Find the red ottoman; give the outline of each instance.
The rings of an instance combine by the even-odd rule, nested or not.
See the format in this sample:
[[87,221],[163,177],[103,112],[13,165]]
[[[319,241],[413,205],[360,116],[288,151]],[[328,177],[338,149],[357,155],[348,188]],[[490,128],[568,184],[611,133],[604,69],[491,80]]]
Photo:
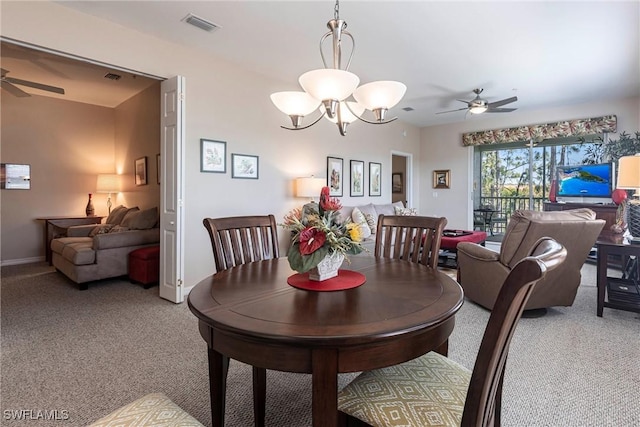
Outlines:
[[441,242],[439,260],[439,266],[449,268],[457,268],[457,245],[461,242],[473,242],[484,246],[487,235],[487,233],[483,231],[450,230],[444,230]]
[[151,246],[135,250],[129,253],[129,278],[132,283],[139,283],[143,284],[145,289],[147,289],[159,282],[159,262],[160,246]]

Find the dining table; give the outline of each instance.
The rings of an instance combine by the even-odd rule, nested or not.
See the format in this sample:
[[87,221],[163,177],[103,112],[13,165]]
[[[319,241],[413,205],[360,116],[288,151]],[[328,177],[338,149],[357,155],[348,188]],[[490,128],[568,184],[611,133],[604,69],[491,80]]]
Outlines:
[[[312,426],[330,427],[338,425],[337,395],[338,391],[338,374],[370,370],[395,365],[434,351],[447,355],[448,339],[454,328],[455,315],[463,303],[463,290],[455,280],[439,270],[403,260],[360,255],[350,257],[343,264],[338,277],[314,284],[316,290],[301,289],[292,278],[306,277],[292,270],[286,258],[246,263],[208,276],[193,288],[188,297],[189,308],[198,319],[200,333],[207,345],[211,401],[212,425],[218,427],[224,426],[227,357],[256,367],[280,371],[311,374]],[[348,282],[354,276],[362,277],[362,284],[349,289],[324,291],[338,279]],[[255,425],[264,426],[264,412],[255,417]]]

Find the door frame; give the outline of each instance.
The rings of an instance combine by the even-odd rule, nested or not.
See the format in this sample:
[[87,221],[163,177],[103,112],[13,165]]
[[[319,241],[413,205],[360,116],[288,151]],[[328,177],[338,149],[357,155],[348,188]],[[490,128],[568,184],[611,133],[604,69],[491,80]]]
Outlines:
[[[412,153],[394,150],[391,150],[389,160],[390,170],[392,169],[393,161],[393,156],[405,157],[405,192],[407,207],[413,207],[413,155]],[[391,185],[389,185],[389,194],[391,197],[392,191]],[[389,179],[391,179],[392,170],[388,173]]]

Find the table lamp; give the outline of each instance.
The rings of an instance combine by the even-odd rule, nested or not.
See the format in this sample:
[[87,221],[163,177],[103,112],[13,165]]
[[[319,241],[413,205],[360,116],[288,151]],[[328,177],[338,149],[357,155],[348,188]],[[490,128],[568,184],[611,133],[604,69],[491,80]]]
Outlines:
[[319,198],[322,187],[326,185],[325,183],[325,179],[321,178],[316,178],[312,176],[310,177],[302,177],[296,179],[296,189],[295,193],[297,197],[311,198],[312,203],[316,197]]
[[628,218],[627,220],[629,231],[634,241],[640,242],[640,153],[633,156],[627,156],[619,158],[617,184],[616,188],[637,190],[631,199],[628,199]]
[[99,174],[97,180],[97,193],[108,193],[107,203],[108,209],[109,214],[112,206],[111,199],[111,193],[117,193],[120,191],[119,180],[119,176],[116,174]]

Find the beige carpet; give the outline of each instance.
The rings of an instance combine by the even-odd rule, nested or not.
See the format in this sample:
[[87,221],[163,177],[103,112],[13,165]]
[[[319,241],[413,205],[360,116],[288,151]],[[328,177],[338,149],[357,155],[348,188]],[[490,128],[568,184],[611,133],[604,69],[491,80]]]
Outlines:
[[[157,297],[157,288],[145,290],[124,280],[107,280],[90,286],[88,291],[80,292],[67,280],[44,264],[3,267],[1,285],[1,408],[3,426],[82,426],[150,392],[162,392],[206,425],[210,425],[206,348],[197,331],[197,323],[186,304],[174,305]],[[595,267],[587,265],[583,269],[584,279],[573,307],[551,309],[546,316],[538,319],[523,319],[517,330],[508,362],[503,405],[503,426],[640,426],[640,315],[606,308],[603,319],[596,317]],[[268,371],[267,426],[310,426],[310,376]],[[450,357],[471,368],[489,312],[467,301],[458,314],[456,327],[450,341]],[[227,426],[243,427],[252,426],[251,369],[243,364],[232,360],[228,383]],[[66,420],[6,420],[6,414],[30,414],[31,418],[53,410],[69,412]],[[339,386],[345,385],[352,375],[343,375]]]

